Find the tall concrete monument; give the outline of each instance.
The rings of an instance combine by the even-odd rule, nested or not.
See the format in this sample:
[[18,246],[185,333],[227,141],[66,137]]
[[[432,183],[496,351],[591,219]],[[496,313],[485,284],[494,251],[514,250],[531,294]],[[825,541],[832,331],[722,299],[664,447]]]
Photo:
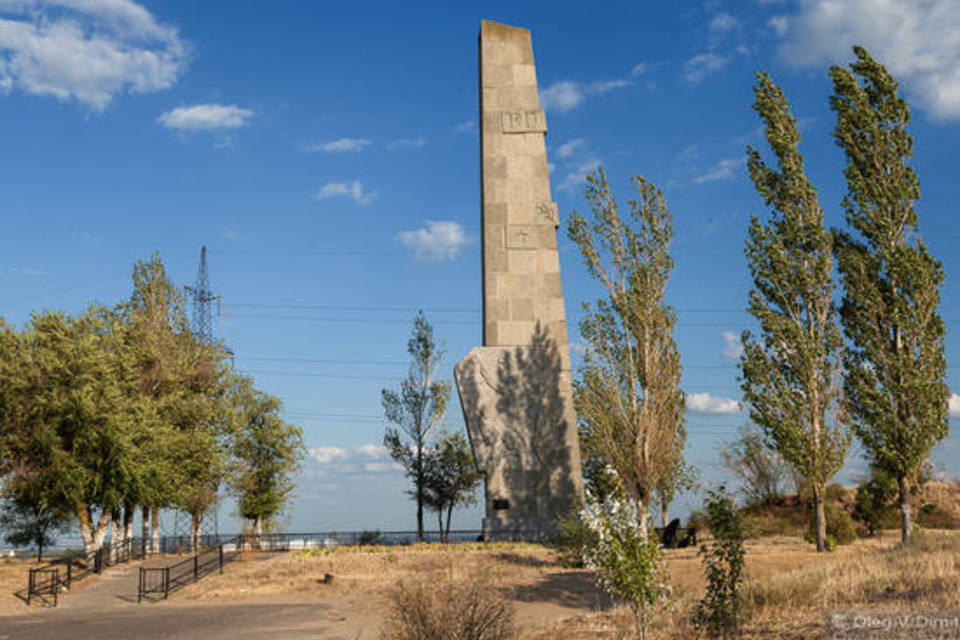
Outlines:
[[480,35],[480,109],[483,271],[483,346],[475,348],[455,367],[455,377],[476,462],[485,479],[485,534],[487,538],[525,537],[549,530],[583,495],[575,412],[573,407],[569,349],[557,245],[558,211],[551,199],[545,144],[546,117],[540,108],[530,31],[483,20]]

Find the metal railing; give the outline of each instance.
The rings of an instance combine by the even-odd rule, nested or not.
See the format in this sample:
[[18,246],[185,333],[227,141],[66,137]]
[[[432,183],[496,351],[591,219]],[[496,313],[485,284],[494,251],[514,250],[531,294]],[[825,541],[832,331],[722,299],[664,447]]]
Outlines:
[[[224,564],[232,560],[241,547],[236,537],[177,563],[162,567],[140,567],[139,574],[137,602],[167,599],[171,593],[214,572],[222,573]],[[224,549],[230,547],[229,551]]]
[[[143,556],[143,547],[136,539],[132,538],[114,546],[108,543],[80,558],[70,557],[60,561],[50,562],[39,567],[29,569],[27,590],[16,593],[30,605],[35,597],[47,606],[58,606],[58,594],[62,591],[69,591],[73,583],[81,580],[92,574],[101,574],[104,567],[127,562],[132,559]],[[53,596],[51,601],[49,596]]]

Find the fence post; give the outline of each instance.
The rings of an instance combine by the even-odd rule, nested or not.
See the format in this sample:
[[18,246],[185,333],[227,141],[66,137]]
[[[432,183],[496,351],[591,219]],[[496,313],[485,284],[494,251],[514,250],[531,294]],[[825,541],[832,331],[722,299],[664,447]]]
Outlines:
[[33,569],[29,569],[28,586],[28,592],[27,601],[28,607],[31,602],[31,598],[33,594],[35,581],[35,574]]
[[224,557],[223,542],[219,546],[219,571],[221,575],[223,573]]
[[66,588],[69,590],[71,586],[72,574],[72,564],[74,560],[70,559],[67,564],[66,584]]
[[169,590],[169,566],[164,568],[164,600],[166,600],[168,596]]
[[54,569],[52,585],[53,597],[54,603],[54,607],[56,607],[58,603],[59,583],[59,569]]
[[103,551],[103,547],[101,547],[96,550],[94,557],[94,573],[99,574],[102,572]]
[[144,573],[144,568],[139,566],[138,587],[137,603],[140,604],[142,600],[143,591]]
[[199,554],[195,554],[193,559],[194,575],[194,580],[195,582],[198,578],[198,566]]

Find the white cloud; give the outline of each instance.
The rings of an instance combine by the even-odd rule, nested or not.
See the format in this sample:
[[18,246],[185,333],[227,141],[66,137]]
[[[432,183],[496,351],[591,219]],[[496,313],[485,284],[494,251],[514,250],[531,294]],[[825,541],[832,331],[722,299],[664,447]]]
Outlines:
[[738,360],[743,353],[743,348],[740,336],[733,332],[729,331],[723,331],[722,336],[724,344],[724,348],[722,354],[724,357]]
[[157,121],[164,126],[171,129],[195,131],[200,130],[236,128],[245,125],[254,114],[252,110],[241,108],[236,105],[223,105],[212,103],[176,108],[159,116]]
[[315,199],[320,200],[340,196],[347,196],[352,198],[358,205],[363,206],[368,205],[374,201],[378,195],[376,191],[368,191],[364,190],[361,180],[354,180],[351,182],[333,182],[324,184],[315,194]]
[[720,161],[704,173],[695,177],[692,181],[696,184],[718,181],[727,180],[734,178],[738,170],[743,166],[744,162],[743,158],[727,158]]
[[644,74],[652,69],[654,65],[651,63],[643,62],[635,64],[633,68],[631,69],[630,76],[633,77]]
[[897,77],[911,94],[937,118],[960,118],[960,3],[955,0],[858,0],[801,0],[799,15],[791,17],[780,52],[786,60],[798,66],[822,68],[825,63],[844,63],[852,59],[851,45],[861,44]]
[[589,156],[566,167],[564,171],[564,176],[557,184],[557,189],[563,191],[570,192],[585,184],[586,184],[586,175],[598,167],[601,163],[600,159],[594,156]]
[[740,24],[738,19],[731,15],[726,13],[720,13],[713,17],[709,24],[709,30],[716,33],[724,33],[736,28]]
[[686,395],[686,406],[687,410],[694,413],[711,414],[731,414],[738,413],[740,409],[739,403],[732,399],[715,396],[708,393],[694,393]]
[[583,149],[586,145],[586,140],[583,138],[576,138],[561,145],[557,148],[556,155],[559,158],[566,158]]
[[400,465],[391,460],[385,447],[374,444],[364,444],[348,448],[333,446],[322,446],[310,448],[308,452],[309,458],[322,467],[320,469],[305,469],[304,476],[314,478],[325,478],[333,474],[380,473],[403,469]]
[[322,446],[309,449],[309,456],[317,462],[321,464],[329,464],[335,462],[346,460],[349,456],[348,451],[344,448],[332,446]]
[[777,15],[779,16],[774,16],[769,19],[768,24],[776,33],[779,36],[784,36],[788,30],[789,26],[789,18],[784,15]]
[[397,234],[398,241],[406,247],[413,250],[414,258],[419,261],[447,261],[456,259],[469,240],[464,230],[459,223],[452,221],[426,221],[426,227],[408,231],[403,231]]
[[586,93],[593,94],[602,94],[614,89],[626,87],[633,84],[631,81],[623,79],[614,79],[610,80],[597,81],[589,84],[585,87]]
[[685,81],[691,85],[697,84],[704,80],[707,76],[725,67],[729,62],[729,58],[712,53],[702,53],[690,59],[684,64],[683,71]]
[[951,394],[949,400],[949,413],[950,417],[960,417],[960,396],[955,394]]
[[102,111],[116,95],[126,91],[132,93],[148,93],[168,88],[173,85],[189,62],[189,47],[180,39],[176,28],[158,22],[148,10],[131,0],[0,0],[0,92],[16,88],[29,94],[54,97],[61,100],[75,100],[96,111]]
[[459,132],[465,133],[474,131],[476,128],[476,123],[475,119],[470,119],[456,125],[455,129]]
[[[629,86],[633,84],[632,80],[624,79],[598,80],[585,85],[580,83],[568,80],[560,81],[540,91],[539,97],[542,108],[564,112],[572,110],[581,104],[587,95],[598,95],[606,93],[612,90]],[[640,65],[636,65],[631,75],[635,72]]]
[[325,152],[329,153],[344,152],[358,152],[371,145],[373,141],[363,138],[356,138],[344,137],[339,139],[327,142],[308,145],[306,147],[306,151],[311,152]]
[[387,144],[387,150],[394,150],[402,148],[421,148],[427,144],[427,140],[423,137],[419,137],[415,138],[407,138],[394,140]]
[[584,97],[583,92],[579,84],[571,81],[560,81],[540,91],[540,99],[541,107],[546,110],[555,110],[561,112],[569,111],[575,108],[583,101]]

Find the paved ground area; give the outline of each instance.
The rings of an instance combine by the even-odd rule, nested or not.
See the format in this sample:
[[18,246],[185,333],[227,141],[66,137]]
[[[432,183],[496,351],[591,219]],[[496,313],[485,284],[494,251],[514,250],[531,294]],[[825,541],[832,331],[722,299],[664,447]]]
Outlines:
[[141,604],[121,602],[96,616],[87,608],[57,608],[25,615],[0,617],[0,640],[129,640],[133,639],[222,640],[249,640],[267,638],[278,640],[305,638],[333,640],[351,640],[375,637],[372,629],[365,631],[362,624],[333,612],[329,605],[315,602],[291,603],[252,603],[190,606],[168,603]]

